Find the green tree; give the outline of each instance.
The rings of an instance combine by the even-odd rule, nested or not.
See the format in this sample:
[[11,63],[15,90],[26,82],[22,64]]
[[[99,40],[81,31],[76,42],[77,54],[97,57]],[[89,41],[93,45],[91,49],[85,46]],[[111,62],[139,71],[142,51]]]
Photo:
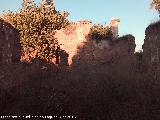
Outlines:
[[151,3],[151,8],[155,8],[159,13],[160,16],[160,0],[152,0]]
[[34,1],[32,0],[23,0],[22,7],[18,12],[12,12],[10,11],[4,14],[3,18],[9,22],[16,28],[20,31],[20,41],[22,48],[23,52],[30,52],[30,50],[36,50],[37,52],[36,57],[43,59],[48,59],[51,57],[55,57],[55,50],[58,45],[58,41],[54,38],[55,32],[55,30],[59,30],[69,24],[69,22],[67,19],[68,13],[66,12],[61,13],[61,12],[55,10],[53,3],[48,7],[42,4],[36,5]]

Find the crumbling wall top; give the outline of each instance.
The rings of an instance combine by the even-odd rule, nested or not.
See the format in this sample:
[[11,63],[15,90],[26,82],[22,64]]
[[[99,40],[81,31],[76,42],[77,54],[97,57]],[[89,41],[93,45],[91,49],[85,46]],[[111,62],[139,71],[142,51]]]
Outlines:
[[73,25],[77,25],[75,26],[81,25],[79,26],[87,25],[91,25],[93,23],[91,21],[85,20],[81,20],[79,21],[70,23]]
[[160,20],[156,22],[151,24],[146,28],[145,35],[152,34],[160,34]]

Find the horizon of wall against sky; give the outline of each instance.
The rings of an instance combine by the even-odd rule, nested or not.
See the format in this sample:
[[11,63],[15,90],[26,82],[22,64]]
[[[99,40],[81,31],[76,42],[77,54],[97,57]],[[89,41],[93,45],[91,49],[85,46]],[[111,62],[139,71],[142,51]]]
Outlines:
[[[135,36],[137,46],[136,50],[140,49],[143,44],[145,36],[145,30],[148,25],[153,22],[159,19],[158,14],[155,10],[148,9],[150,8],[149,3],[150,0],[133,0],[127,1],[129,0],[123,0],[123,2],[119,0],[68,0],[70,1],[62,0],[54,0],[56,8],[56,10],[67,11],[70,13],[69,17],[68,17],[70,21],[88,20],[92,20],[93,24],[97,23],[104,24],[109,24],[112,19],[115,18],[119,18],[121,22],[120,21],[119,30],[119,35],[122,36],[127,34],[131,34]],[[21,6],[22,0],[4,0],[6,1],[1,1],[0,8],[0,12],[1,14],[3,10],[14,10],[12,11],[18,10]],[[42,0],[35,0],[36,2],[37,3],[38,3]]]

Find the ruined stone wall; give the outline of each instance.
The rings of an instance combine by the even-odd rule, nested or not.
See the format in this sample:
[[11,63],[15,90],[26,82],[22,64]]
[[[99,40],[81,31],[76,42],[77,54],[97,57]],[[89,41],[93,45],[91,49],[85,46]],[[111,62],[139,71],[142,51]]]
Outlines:
[[[80,61],[89,64],[89,63],[93,63],[111,61],[114,57],[114,59],[118,58],[115,56],[125,56],[131,53],[134,53],[135,45],[134,39],[132,36],[128,36],[123,38],[119,38],[118,40],[113,42],[109,41],[103,40],[97,43],[96,41],[90,39],[88,35],[92,26],[91,21],[87,21],[83,20],[85,21],[79,21],[75,23],[73,23],[65,28],[61,29],[62,30],[57,31],[55,37],[57,38],[60,45],[61,52],[60,55],[60,64],[67,64],[67,58],[70,66],[73,62]],[[21,61],[25,60],[28,61],[33,58],[35,57],[36,51],[33,51],[33,53],[32,58],[26,53],[20,54],[20,47],[18,35],[18,31],[9,24],[1,20],[0,25],[0,58],[2,62],[9,62],[11,63],[12,61],[19,60],[21,56]],[[125,39],[127,40],[122,40]]]
[[156,63],[156,66],[159,66],[160,64],[160,22],[152,24],[149,26],[148,26],[145,32],[146,36],[145,37],[143,48],[143,55],[144,53],[143,58],[144,62],[150,66],[148,67],[153,67]]
[[[84,45],[80,48],[79,49],[77,53],[73,58],[74,65],[75,64],[99,64],[116,62],[120,60],[120,58],[122,58],[134,56],[135,46],[135,38],[133,36],[129,35],[130,36],[126,36],[123,38],[121,38],[116,41],[112,41],[102,40],[97,43],[97,42],[92,40],[88,40],[88,41],[84,43]],[[126,62],[125,58],[124,61]]]
[[68,61],[70,65],[72,62],[72,57],[77,54],[78,48],[79,47],[84,45],[85,44],[83,43],[87,41],[87,37],[90,31],[91,26],[92,26],[90,22],[88,21],[80,21],[78,22],[77,22],[68,26],[69,27],[60,30],[56,32],[56,33],[55,37],[57,38],[60,45],[61,49],[66,51],[69,54]]
[[86,21],[79,21],[79,22],[72,24],[66,28],[63,29],[56,32],[56,35],[55,35],[58,40],[59,44],[61,45],[61,49],[66,51],[69,55],[68,62],[69,60],[69,64],[75,63],[78,64],[77,62],[83,62],[83,64],[93,64],[93,61],[96,65],[96,62],[103,62],[108,60],[109,61],[111,60],[113,56],[124,56],[132,53],[133,54],[135,50],[135,39],[133,36],[129,35],[124,37],[125,38],[120,38],[116,41],[112,41],[101,40],[97,43],[95,40],[91,40],[89,37],[90,27],[91,29],[92,25],[90,22]]
[[147,72],[151,73],[154,77],[155,80],[160,79],[160,22],[156,22],[158,23],[154,23],[150,25],[146,28],[145,35],[146,35],[145,38],[143,46],[143,63]]
[[10,63],[15,62],[19,60],[20,60],[20,47],[19,34],[18,30],[16,30],[13,26],[1,19],[0,20],[0,62],[3,63]]
[[[97,43],[96,41],[90,39],[88,35],[92,26],[91,22],[90,21],[82,20],[84,21],[79,21],[75,23],[73,23],[65,28],[61,29],[62,30],[57,31],[55,37],[57,38],[60,45],[61,52],[60,57],[60,64],[67,64],[67,60],[68,58],[68,63],[71,65],[74,59],[74,63],[75,62],[80,58],[81,58],[85,64],[85,62],[90,63],[104,61],[113,59],[112,56],[120,56],[126,55],[130,52],[134,52],[135,45],[134,40],[134,38],[125,37],[128,39],[126,40],[119,40],[125,38],[121,38],[111,43],[110,41],[102,40],[101,41]],[[19,60],[21,56],[21,61],[26,60],[27,62],[28,60],[34,58],[32,54],[32,58],[26,53],[20,54],[20,47],[18,35],[18,31],[9,24],[1,20],[0,27],[0,57],[1,61],[6,62],[11,62],[17,60]],[[84,54],[80,57],[80,56],[79,54]],[[131,49],[130,45],[131,46],[133,47]],[[37,52],[33,52],[33,54],[35,53]],[[77,59],[78,56],[79,58]]]

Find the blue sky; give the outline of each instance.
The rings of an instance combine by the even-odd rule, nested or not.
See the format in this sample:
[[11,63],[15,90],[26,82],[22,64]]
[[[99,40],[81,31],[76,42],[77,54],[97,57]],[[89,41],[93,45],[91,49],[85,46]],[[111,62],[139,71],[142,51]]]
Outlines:
[[[109,24],[111,19],[114,18],[119,18],[121,21],[119,28],[119,34],[122,35],[129,34],[133,34],[136,38],[137,49],[139,49],[143,43],[145,35],[145,29],[150,23],[155,21],[158,20],[158,13],[154,10],[149,9],[149,5],[150,1],[148,0],[54,0],[55,2],[56,10],[67,11],[70,13],[69,20],[74,21],[86,19],[84,20],[90,20],[94,23],[98,23],[105,24],[105,23]],[[0,13],[5,10],[16,10],[21,7],[22,0],[2,0],[0,6]],[[35,0],[38,4],[41,0]]]

